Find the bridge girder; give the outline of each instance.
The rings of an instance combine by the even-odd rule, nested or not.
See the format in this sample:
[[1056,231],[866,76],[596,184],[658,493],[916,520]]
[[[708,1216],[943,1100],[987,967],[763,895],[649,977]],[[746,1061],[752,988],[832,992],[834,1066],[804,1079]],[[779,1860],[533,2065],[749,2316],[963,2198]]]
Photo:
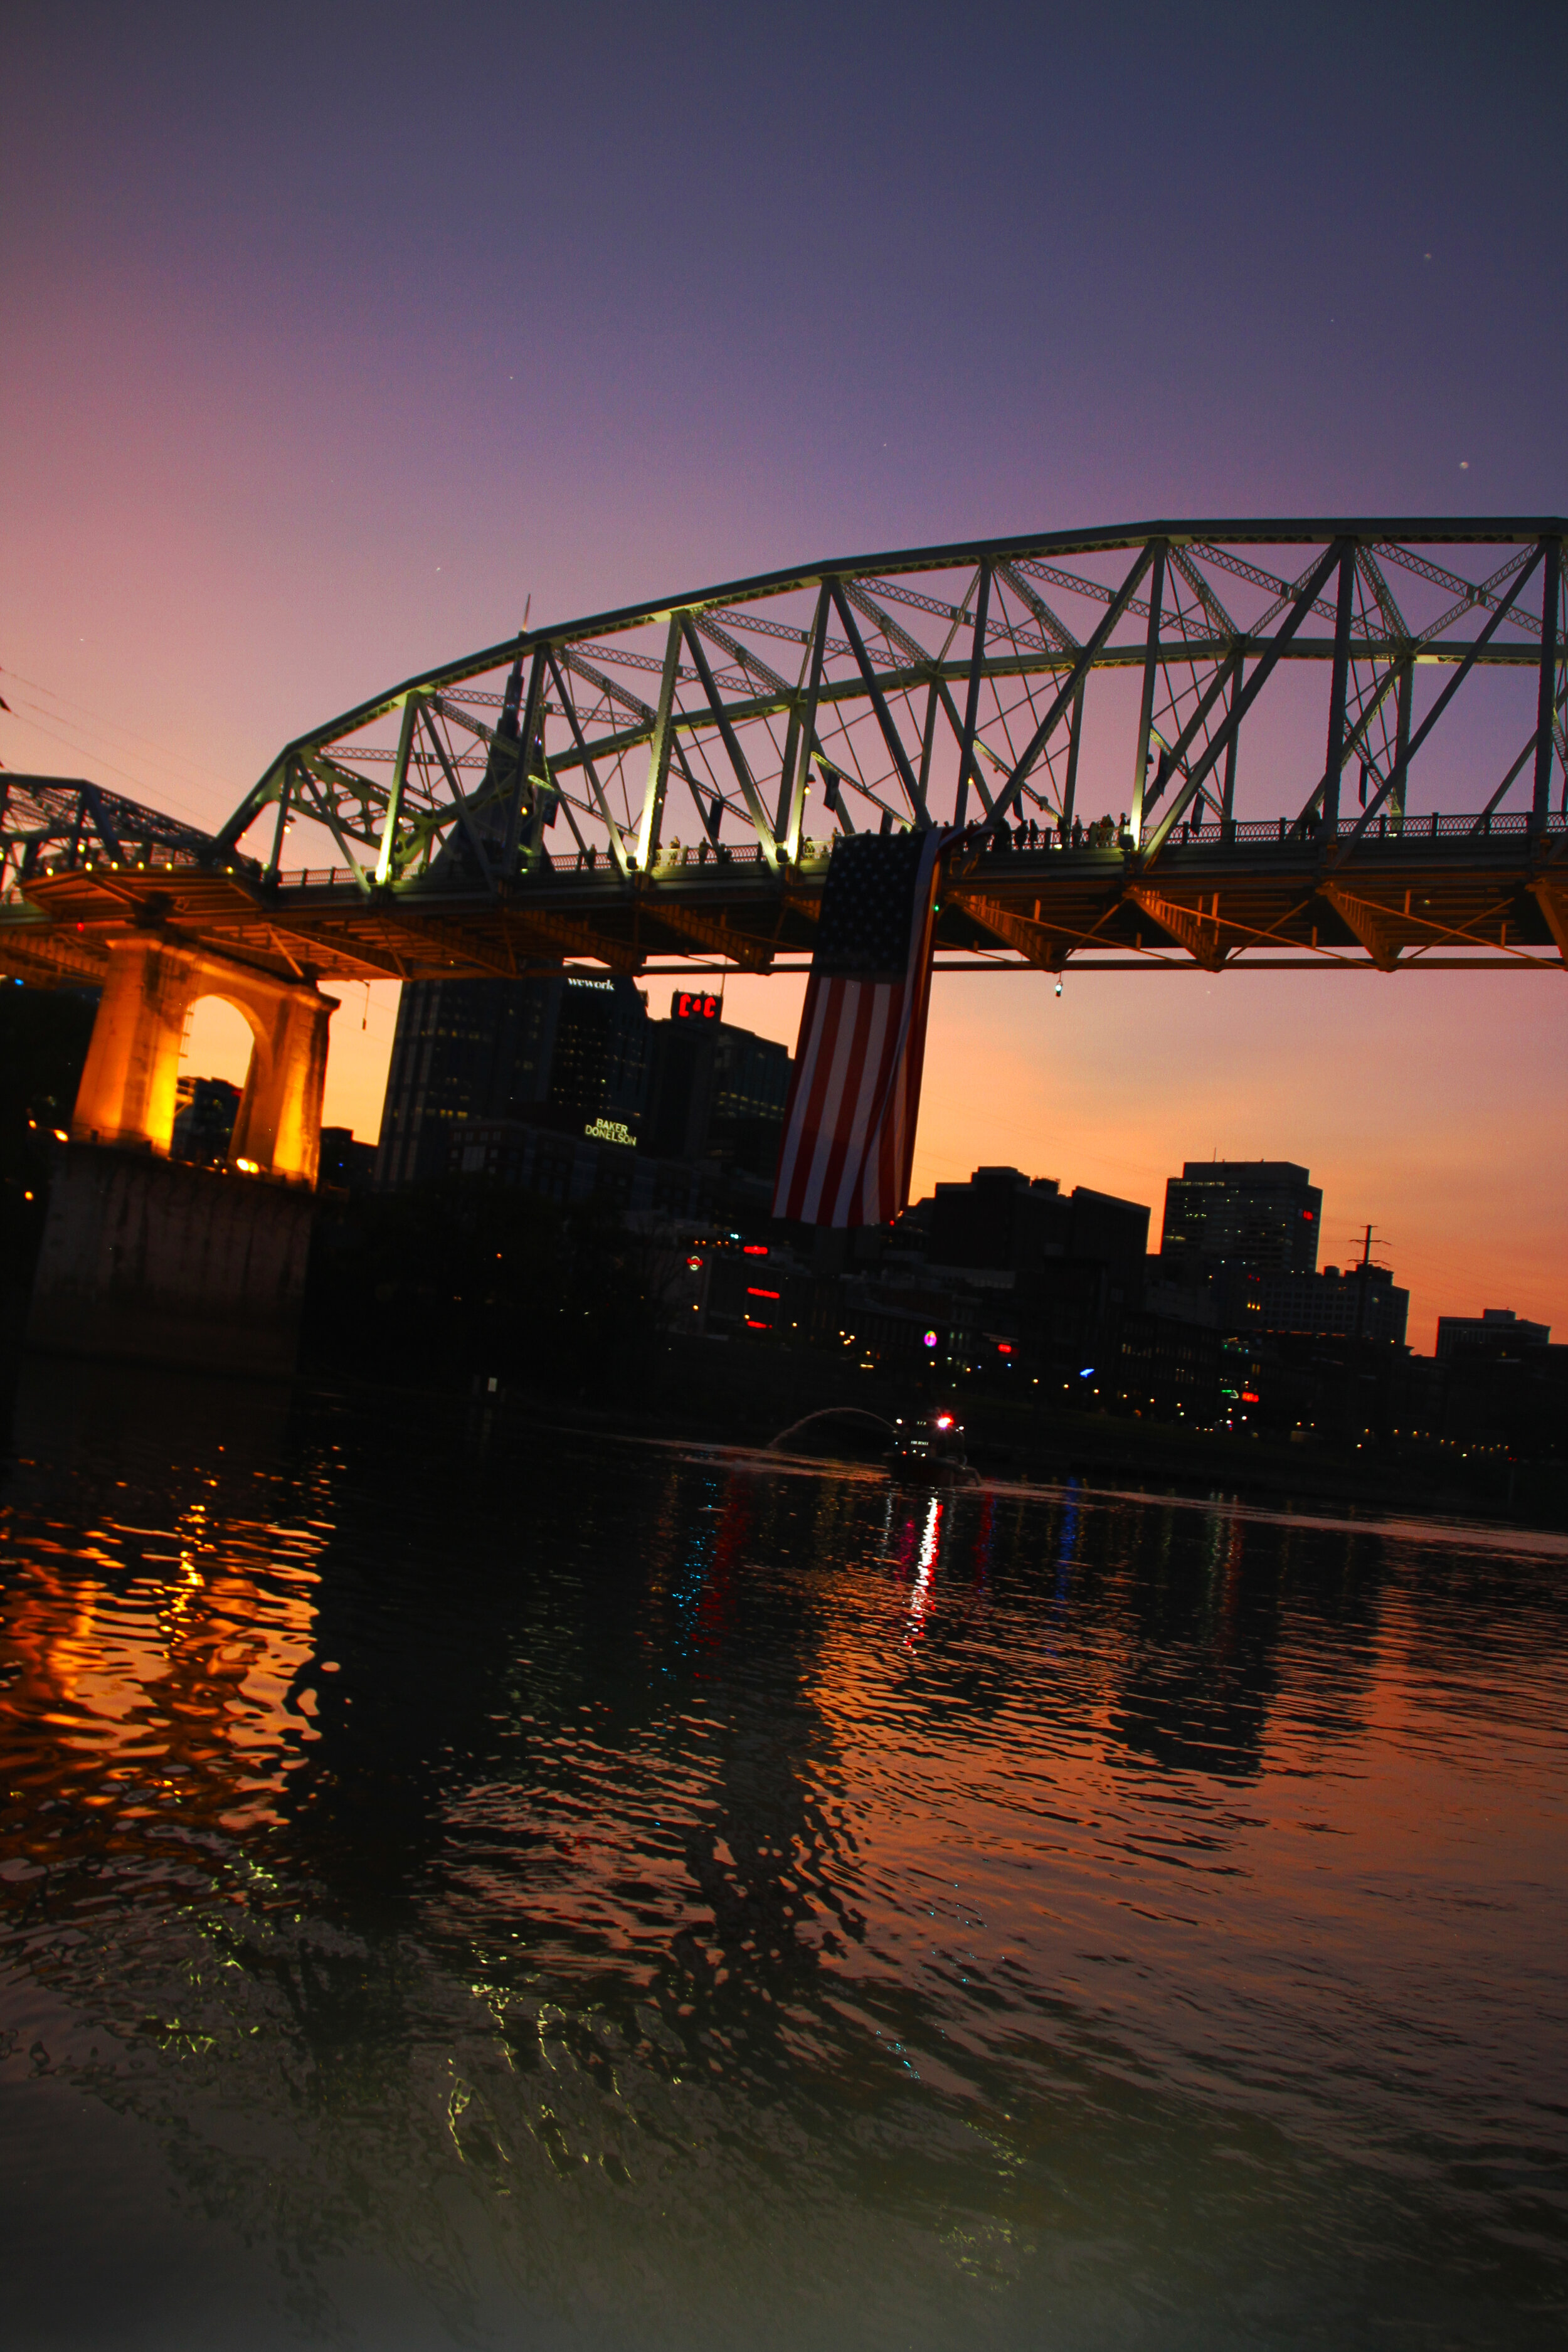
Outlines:
[[[77,780],[5,779],[0,833],[9,904],[0,914],[0,961],[48,965],[37,918],[81,925],[59,954],[86,966],[120,925],[162,922],[291,969],[354,977],[511,971],[571,957],[634,971],[660,955],[776,971],[806,953],[832,840],[868,824],[963,826],[937,929],[938,952],[1052,969],[1068,960],[1233,969],[1294,955],[1406,969],[1453,955],[1559,961],[1564,750],[1563,518],[1165,522],[950,545],[802,567],[527,632],[406,680],[288,743],[219,833],[209,837]],[[325,835],[330,868],[282,871],[291,821]],[[1110,833],[1082,844],[1084,805],[1110,809]]]
[[[1047,971],[1075,967],[1233,971],[1300,964],[1340,969],[1563,968],[1568,961],[1568,830],[1555,818],[1547,834],[1432,829],[1367,838],[1327,866],[1320,848],[1303,840],[1193,840],[1169,850],[1152,870],[1128,850],[975,847],[956,838],[945,864],[935,927],[937,966]],[[91,868],[42,878],[0,920],[0,967],[33,982],[100,976],[116,939],[150,928],[300,979],[506,977],[582,961],[626,973],[685,968],[799,971],[809,961],[826,860],[775,876],[756,861],[668,870],[654,891],[627,894],[606,869],[549,872],[502,892],[363,893],[345,876],[278,887],[242,870],[218,876],[192,867],[143,876]]]
[[[1468,804],[1500,809],[1516,787],[1541,831],[1563,755],[1562,519],[1361,520],[1170,523],[909,551],[773,573],[523,634],[394,688],[288,744],[217,837],[226,857],[277,812],[268,870],[276,871],[289,814],[325,824],[348,870],[415,889],[458,859],[490,885],[532,870],[556,817],[565,815],[579,853],[601,852],[627,885],[659,871],[672,841],[750,846],[772,870],[796,861],[815,789],[826,837],[861,824],[1045,821],[1069,833],[1081,791],[1112,784],[1134,845],[1153,859],[1193,817],[1236,818],[1237,784],[1262,751],[1279,774],[1282,742],[1298,779],[1287,812],[1292,823],[1334,832],[1348,776],[1369,822],[1408,810],[1423,750],[1468,680],[1484,671],[1515,675],[1524,753]],[[1326,691],[1322,734],[1296,724],[1302,665],[1318,667]]]

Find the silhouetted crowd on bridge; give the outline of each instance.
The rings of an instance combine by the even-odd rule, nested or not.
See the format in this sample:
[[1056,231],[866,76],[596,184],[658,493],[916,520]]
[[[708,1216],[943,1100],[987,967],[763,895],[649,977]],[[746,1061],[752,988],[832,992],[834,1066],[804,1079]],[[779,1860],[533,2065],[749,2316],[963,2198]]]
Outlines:
[[[1126,811],[1115,816],[1107,814],[1087,823],[1076,814],[1069,823],[1032,818],[1011,824],[1005,819],[985,818],[963,826],[955,837],[956,847],[978,856],[1054,851],[1131,852],[1135,847]],[[657,866],[665,868],[751,860],[761,854],[753,845],[719,844],[707,839],[688,846],[677,835],[660,845],[654,859]],[[796,859],[800,865],[816,865],[830,856],[835,840],[844,836],[834,835],[824,841],[803,836]],[[612,853],[588,844],[577,850],[574,866],[579,872],[613,867]],[[1175,837],[1184,842],[1202,833],[1202,820],[1187,819],[1176,828]],[[1316,813],[1298,821],[1298,829],[1310,837],[1319,831]],[[1279,820],[1279,838],[1286,838],[1286,820]],[[1379,834],[1386,829],[1385,820],[1379,822]]]
[[1129,851],[1134,846],[1125,812],[1118,817],[1106,814],[1088,824],[1076,815],[1068,827],[1031,819],[1009,825],[1005,820],[982,821],[963,829],[962,845],[983,853],[1025,852],[1058,849],[1102,851],[1116,848]]

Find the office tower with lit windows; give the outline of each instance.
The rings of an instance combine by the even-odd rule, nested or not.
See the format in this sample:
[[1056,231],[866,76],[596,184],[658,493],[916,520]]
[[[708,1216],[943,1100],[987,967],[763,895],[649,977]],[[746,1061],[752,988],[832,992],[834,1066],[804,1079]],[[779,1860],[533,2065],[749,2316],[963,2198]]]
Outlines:
[[1306,1168],[1287,1161],[1188,1161],[1167,1183],[1160,1255],[1171,1277],[1190,1282],[1212,1278],[1220,1268],[1256,1276],[1310,1275],[1316,1272],[1322,1197]]
[[607,1122],[637,1141],[647,1106],[649,1029],[644,995],[629,979],[568,974],[521,979],[431,981],[405,985],[400,1003],[377,1157],[377,1190],[441,1181],[452,1169],[454,1150],[469,1122],[515,1122],[580,1134],[596,1122]]
[[787,1046],[723,1021],[722,997],[681,990],[675,992],[668,1020],[652,1024],[652,1063],[645,1147],[670,1160],[714,1160],[752,1176],[772,1180],[779,1159],[793,1060]]
[[519,979],[426,982],[405,985],[401,997],[376,1160],[375,1189],[395,1190],[477,1170],[533,1169],[535,1156],[521,1137],[541,1130],[629,1148],[672,1161],[713,1162],[742,1175],[770,1181],[777,1159],[793,1061],[786,1046],[722,1021],[722,996],[677,992],[668,1021],[649,1021],[645,993],[627,978],[562,973]]

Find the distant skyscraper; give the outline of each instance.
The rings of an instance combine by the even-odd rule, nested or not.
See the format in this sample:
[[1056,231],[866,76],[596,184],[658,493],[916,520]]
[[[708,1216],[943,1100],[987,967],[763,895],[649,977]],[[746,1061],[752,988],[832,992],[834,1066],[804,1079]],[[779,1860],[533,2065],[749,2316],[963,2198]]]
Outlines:
[[1321,1190],[1311,1185],[1308,1169],[1287,1161],[1185,1161],[1181,1177],[1168,1180],[1160,1255],[1181,1275],[1195,1279],[1223,1266],[1258,1274],[1312,1274],[1316,1269],[1321,1207]]
[[520,1120],[577,1133],[597,1119],[614,1121],[637,1138],[648,1100],[649,1030],[644,996],[629,980],[557,974],[515,981],[462,980],[410,983],[401,995],[375,1171],[378,1190],[441,1180],[451,1169],[453,1142],[468,1121]]
[[[434,1182],[470,1166],[534,1167],[521,1131],[542,1129],[628,1144],[673,1161],[716,1160],[748,1174],[773,1177],[792,1068],[788,1048],[721,1021],[721,998],[687,996],[686,1003],[711,1006],[711,1017],[648,1021],[645,994],[628,979],[554,973],[523,980],[423,982],[405,986],[400,1003],[376,1162],[377,1190]],[[483,1150],[471,1160],[461,1148],[482,1129]]]
[[670,1020],[651,1025],[653,1047],[648,1110],[642,1139],[646,1148],[670,1160],[715,1159],[755,1176],[771,1179],[776,1168],[793,1060],[786,1046],[721,1021],[721,999],[676,992]]
[[228,1150],[242,1097],[242,1089],[223,1079],[208,1077],[180,1077],[176,1087],[176,1111],[173,1125],[171,1157],[204,1165],[215,1165],[223,1160]]

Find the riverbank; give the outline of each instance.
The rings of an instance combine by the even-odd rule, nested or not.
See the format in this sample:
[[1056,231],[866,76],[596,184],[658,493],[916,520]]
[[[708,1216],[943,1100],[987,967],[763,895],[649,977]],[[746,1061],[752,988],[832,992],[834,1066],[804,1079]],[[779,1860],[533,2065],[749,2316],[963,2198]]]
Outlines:
[[[0,1411],[10,1453],[34,1451],[52,1421],[70,1422],[76,1443],[100,1420],[195,1413],[210,1434],[233,1412],[236,1440],[257,1419],[280,1428],[294,1398],[332,1400],[423,1425],[447,1421],[455,1440],[474,1426],[529,1446],[545,1428],[764,1449],[806,1417],[836,1408],[845,1418],[815,1422],[787,1450],[852,1461],[879,1461],[889,1424],[929,1402],[918,1386],[809,1349],[774,1349],[672,1337],[638,1349],[636,1365],[602,1364],[598,1376],[568,1381],[519,1375],[411,1378],[400,1364],[379,1375],[358,1364],[307,1360],[291,1383],[154,1375],[142,1369],[25,1356],[15,1344],[0,1356]],[[1410,1449],[1337,1450],[1321,1443],[1287,1444],[1105,1413],[1079,1414],[973,1379],[947,1390],[964,1419],[968,1456],[984,1477],[1048,1486],[1075,1480],[1141,1493],[1373,1513],[1404,1511],[1550,1528],[1568,1528],[1568,1464]]]
[[[1494,1519],[1500,1524],[1568,1528],[1568,1465],[1373,1451],[1339,1452],[1317,1443],[1289,1444],[1101,1413],[1074,1413],[969,1380],[952,1388],[965,1423],[968,1456],[984,1476],[1034,1484],[1113,1484],[1142,1494],[1331,1506],[1351,1513],[1396,1510]],[[872,1423],[847,1416],[868,1413],[887,1423],[922,1407],[918,1388],[811,1349],[773,1349],[677,1337],[662,1344],[647,1383],[635,1393],[567,1395],[519,1381],[473,1384],[469,1403],[506,1432],[557,1428],[764,1449],[805,1417],[835,1407],[847,1416],[801,1432],[792,1450],[854,1461],[879,1460],[886,1441]],[[345,1392],[388,1393],[381,1384],[331,1377],[321,1384]]]

